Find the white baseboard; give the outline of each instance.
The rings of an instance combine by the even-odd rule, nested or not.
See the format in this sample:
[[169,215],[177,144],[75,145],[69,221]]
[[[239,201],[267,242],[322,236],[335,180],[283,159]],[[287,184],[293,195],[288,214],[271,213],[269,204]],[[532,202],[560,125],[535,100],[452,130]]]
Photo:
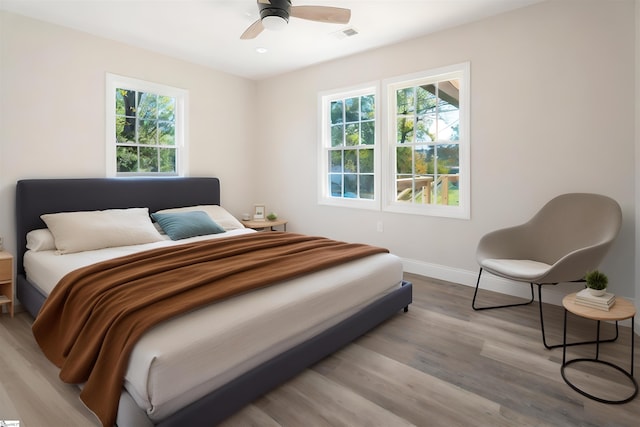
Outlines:
[[[476,285],[479,269],[475,271],[471,271],[415,260],[402,258],[403,267],[405,272],[411,273],[473,287],[477,286]],[[493,291],[509,295],[530,299],[530,288],[527,283],[517,282],[501,278],[487,273],[483,273],[480,286],[480,289]],[[585,286],[580,283],[561,283],[554,286],[544,286],[542,294],[543,302],[561,306],[563,297],[570,293],[579,291]],[[636,335],[640,330],[640,320],[636,316],[635,325]],[[628,320],[619,323],[622,325],[629,326],[632,324]],[[534,287],[536,300],[538,299],[537,292],[537,287]],[[629,300],[635,305],[634,299],[624,297]]]

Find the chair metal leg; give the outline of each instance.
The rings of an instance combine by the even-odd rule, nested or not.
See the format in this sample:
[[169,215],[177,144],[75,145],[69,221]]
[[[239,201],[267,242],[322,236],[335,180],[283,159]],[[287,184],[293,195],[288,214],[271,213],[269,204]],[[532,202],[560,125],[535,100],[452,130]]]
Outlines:
[[[533,285],[535,284],[530,282],[531,298],[528,302],[492,306],[478,307],[476,305],[476,299],[479,287],[480,280],[483,270],[481,267],[480,269],[472,302],[472,308],[476,311],[491,309],[513,307],[527,305],[531,304],[535,299]],[[542,296],[542,287],[544,284],[535,283],[538,287],[538,298],[540,322],[543,344],[546,349],[553,349],[562,347],[562,343],[558,344],[549,345],[546,338],[544,322]],[[618,323],[616,321],[616,329],[614,337],[606,340],[600,340],[599,343],[612,342],[617,340],[619,334]],[[584,341],[571,343],[567,343],[566,346],[571,346],[597,343],[597,341],[594,340],[590,341]],[[548,283],[551,285],[556,283]]]
[[472,302],[472,308],[477,311],[491,309],[511,307],[527,305],[531,304],[534,300],[534,294],[533,283],[530,284],[531,292],[531,298],[528,302],[510,304],[493,306],[477,307],[476,304],[476,297],[478,292],[480,280],[482,273],[483,269],[481,267],[480,269],[476,285]]
[[[563,343],[551,345],[547,344],[545,333],[543,310],[542,293],[541,295],[542,285],[537,283],[538,289],[539,315],[540,319],[541,330],[543,343],[546,349],[552,349],[556,348],[563,347]],[[574,345],[576,344],[566,344],[566,346]],[[566,312],[565,315],[566,317]],[[565,341],[566,343],[566,338]]]

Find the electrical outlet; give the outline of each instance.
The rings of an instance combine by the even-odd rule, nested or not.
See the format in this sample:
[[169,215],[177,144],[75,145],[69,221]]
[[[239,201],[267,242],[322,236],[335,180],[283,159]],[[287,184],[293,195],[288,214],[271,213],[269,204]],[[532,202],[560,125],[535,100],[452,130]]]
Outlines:
[[383,223],[382,221],[378,221],[377,224],[377,232],[383,232]]

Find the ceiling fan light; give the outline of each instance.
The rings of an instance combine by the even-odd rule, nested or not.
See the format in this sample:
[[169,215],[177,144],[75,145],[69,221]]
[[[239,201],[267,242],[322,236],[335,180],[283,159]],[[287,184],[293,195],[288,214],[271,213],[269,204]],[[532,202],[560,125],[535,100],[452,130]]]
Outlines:
[[284,29],[287,25],[287,20],[279,16],[266,16],[262,19],[262,23],[265,28],[274,31],[279,31]]

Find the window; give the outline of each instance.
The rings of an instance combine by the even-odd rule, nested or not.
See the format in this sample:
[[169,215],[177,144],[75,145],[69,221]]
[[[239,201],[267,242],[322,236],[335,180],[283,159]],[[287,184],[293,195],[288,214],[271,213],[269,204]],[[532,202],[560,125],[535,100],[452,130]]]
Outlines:
[[106,140],[107,156],[107,176],[173,176],[186,174],[185,114],[187,94],[185,90],[115,75],[107,73],[106,90],[107,105],[106,110],[107,136]]
[[409,76],[400,77],[386,82],[387,115],[387,151],[388,191],[386,195],[385,209],[391,211],[463,218],[469,218],[469,126],[468,121],[469,63]]
[[321,130],[320,141],[320,167],[321,171],[319,203],[324,204],[375,209],[379,209],[380,201],[379,183],[377,181],[377,175],[380,168],[379,159],[376,101],[376,86],[369,86],[349,90],[320,95]]
[[[320,94],[320,127],[319,148],[320,178],[319,203],[340,206],[369,208],[394,212],[463,218],[470,218],[470,180],[469,97],[470,89],[469,62],[383,81],[382,103],[377,100],[377,85],[369,85],[358,88]],[[385,131],[380,132],[380,123]]]

